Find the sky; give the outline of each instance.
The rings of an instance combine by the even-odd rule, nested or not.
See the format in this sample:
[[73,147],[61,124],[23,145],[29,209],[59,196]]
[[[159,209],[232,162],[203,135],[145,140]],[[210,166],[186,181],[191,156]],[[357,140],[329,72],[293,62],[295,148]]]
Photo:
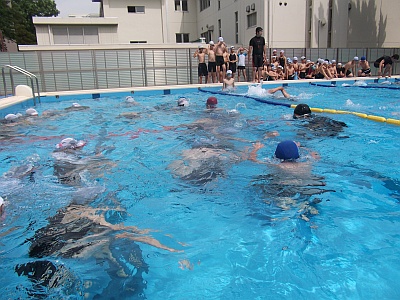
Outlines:
[[59,18],[60,17],[68,17],[68,15],[86,15],[90,13],[99,13],[99,3],[93,3],[92,0],[55,0],[55,1],[57,8],[60,12]]

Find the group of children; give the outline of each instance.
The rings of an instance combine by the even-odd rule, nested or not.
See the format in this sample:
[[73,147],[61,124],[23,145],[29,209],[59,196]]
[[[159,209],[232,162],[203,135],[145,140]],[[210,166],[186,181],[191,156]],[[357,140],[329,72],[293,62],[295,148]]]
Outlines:
[[[263,81],[286,80],[309,79],[328,79],[355,77],[366,77],[371,76],[371,69],[368,61],[364,55],[360,59],[356,56],[351,60],[344,64],[331,60],[319,58],[315,63],[304,56],[300,57],[300,62],[297,57],[287,58],[283,49],[277,56],[277,50],[273,50],[271,60],[266,59],[261,74],[262,78],[258,78],[258,72],[256,72],[256,81],[265,80]],[[205,77],[205,83],[223,83],[223,88],[234,87],[235,74],[239,83],[242,75],[244,81],[247,81],[246,68],[246,59],[248,52],[247,48],[241,47],[236,51],[233,45],[229,49],[224,42],[222,37],[220,37],[216,46],[211,40],[207,47],[200,45],[198,50],[194,53],[194,57],[197,57],[199,62],[198,69],[199,83],[203,83],[202,77]],[[392,75],[392,66],[399,58],[398,53],[391,56],[383,56],[379,58],[374,62],[374,66],[378,69],[378,76],[389,77]],[[208,55],[208,68],[207,66],[205,56]]]

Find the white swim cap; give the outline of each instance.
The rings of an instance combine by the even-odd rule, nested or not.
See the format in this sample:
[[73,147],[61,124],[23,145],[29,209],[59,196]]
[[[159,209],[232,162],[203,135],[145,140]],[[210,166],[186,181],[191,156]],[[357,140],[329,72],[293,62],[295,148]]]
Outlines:
[[86,146],[86,142],[82,141],[83,140],[78,141],[72,138],[66,138],[56,145],[57,150],[58,149],[75,149],[83,147],[85,144]]
[[19,116],[15,114],[7,114],[5,117],[6,120],[11,121],[16,120]]
[[80,107],[82,106],[78,103],[74,103],[73,102],[72,107]]
[[178,106],[189,106],[189,102],[186,98],[182,97],[178,99]]
[[30,116],[38,116],[38,112],[33,108],[29,108],[26,110],[26,114]]
[[0,195],[0,207],[4,204],[4,200]]
[[134,98],[132,96],[128,96],[125,98],[126,102],[135,102]]
[[219,37],[218,40],[219,42],[223,42],[224,41],[223,37]]

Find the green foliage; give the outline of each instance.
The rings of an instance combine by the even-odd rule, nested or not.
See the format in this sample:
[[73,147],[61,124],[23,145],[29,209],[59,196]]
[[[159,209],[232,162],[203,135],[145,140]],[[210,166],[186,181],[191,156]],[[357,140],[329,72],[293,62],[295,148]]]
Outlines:
[[11,8],[6,4],[7,0],[0,0],[0,29],[5,37],[15,41],[19,44],[36,44],[36,38],[35,29],[31,18],[37,16],[42,17],[58,16],[59,12],[54,1],[55,0],[11,0]]

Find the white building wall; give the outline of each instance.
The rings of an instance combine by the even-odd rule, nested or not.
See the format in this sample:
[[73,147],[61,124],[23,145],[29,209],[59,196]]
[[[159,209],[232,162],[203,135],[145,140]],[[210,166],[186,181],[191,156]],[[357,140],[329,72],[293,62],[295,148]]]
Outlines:
[[344,48],[348,47],[348,42],[349,10],[349,0],[334,0],[333,3],[332,21],[331,48]]
[[52,41],[52,37],[49,31],[50,29],[50,25],[37,25],[35,26],[36,32],[36,36],[38,45],[49,45],[53,44]]
[[371,0],[357,0],[359,1],[350,0],[351,8],[349,11],[349,28],[348,43],[349,47],[398,47],[400,44],[400,40],[398,30],[400,23],[399,12],[400,14],[400,1],[390,0],[383,0],[379,1]]
[[[307,46],[306,44],[308,32],[308,22],[306,1],[302,0],[271,0],[264,2],[270,7],[267,11],[271,12],[267,16],[266,24],[269,24],[269,32],[270,48],[303,48]],[[268,37],[268,33],[264,33],[264,34]]]
[[[398,36],[400,4],[399,0],[242,0],[211,0],[210,7],[200,12],[199,0],[188,0],[188,12],[181,12],[175,11],[174,0],[103,0],[102,8],[105,18],[34,18],[39,46],[52,43],[51,31],[45,26],[62,25],[80,25],[84,26],[99,24],[99,40],[101,44],[115,43],[128,44],[132,41],[145,41],[149,43],[175,43],[175,33],[189,33],[189,41],[197,40],[201,33],[213,29],[211,39],[217,41],[219,34],[218,20],[221,20],[221,34],[229,45],[234,44],[248,46],[249,41],[255,34],[255,29],[258,25],[264,28],[264,36],[270,48],[306,48],[347,47],[351,48],[370,47],[400,47],[400,40]],[[145,13],[128,13],[127,6],[145,6]],[[255,25],[249,27],[247,21],[247,15],[257,12],[257,20]],[[238,40],[236,44],[235,25],[235,12],[238,12]],[[329,9],[329,3],[332,3],[332,13]]]
[[[118,39],[120,43],[129,43],[132,41],[145,41],[148,43],[175,43],[176,39],[176,33],[185,33],[189,34],[189,40],[197,40],[199,37],[197,30],[197,0],[188,0],[188,12],[175,11],[175,2],[170,0],[103,0],[103,7],[104,17],[118,17],[119,20]],[[128,13],[127,6],[145,6],[145,13]]]
[[99,44],[115,44],[119,43],[118,28],[117,26],[100,26],[98,27],[99,39]]
[[[110,16],[117,17],[119,21],[118,38],[119,43],[129,43],[132,41],[145,41],[148,43],[163,43],[163,31],[161,9],[161,0],[103,0],[104,17],[108,17]],[[127,6],[145,6],[145,13],[128,13]]]

